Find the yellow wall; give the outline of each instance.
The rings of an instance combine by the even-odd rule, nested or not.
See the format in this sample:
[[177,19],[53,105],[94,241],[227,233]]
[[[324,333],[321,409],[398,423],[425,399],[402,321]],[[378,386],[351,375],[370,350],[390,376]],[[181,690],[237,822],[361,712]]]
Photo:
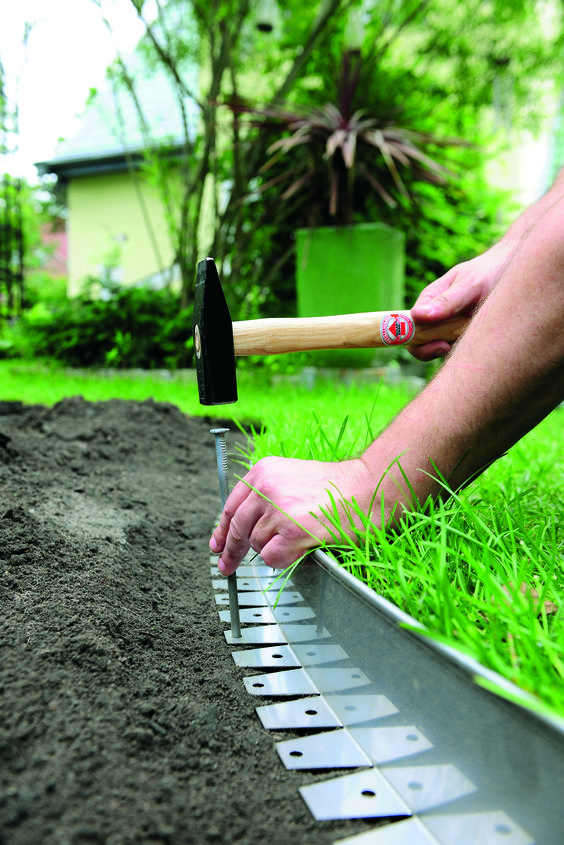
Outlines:
[[118,264],[112,278],[126,285],[142,281],[170,268],[173,260],[173,249],[168,232],[162,203],[156,190],[144,182],[141,175],[119,174],[74,178],[69,182],[67,194],[68,210],[68,264],[69,276],[68,291],[70,296],[77,296],[89,275],[99,278],[103,267]]

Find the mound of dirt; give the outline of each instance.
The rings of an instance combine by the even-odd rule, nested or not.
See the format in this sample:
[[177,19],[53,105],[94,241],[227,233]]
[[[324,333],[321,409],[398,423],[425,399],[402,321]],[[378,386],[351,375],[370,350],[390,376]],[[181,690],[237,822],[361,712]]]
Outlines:
[[[91,404],[76,396],[49,408],[0,401],[0,845],[102,845],[215,843],[321,845],[365,829],[363,822],[316,823],[298,794],[299,786],[325,775],[286,771],[276,755],[274,740],[290,737],[265,732],[255,714],[256,700],[247,694],[225,641],[212,592],[208,541],[219,503],[215,450],[210,420],[186,418],[176,407],[164,403],[118,401]],[[242,436],[232,434],[230,447]]]

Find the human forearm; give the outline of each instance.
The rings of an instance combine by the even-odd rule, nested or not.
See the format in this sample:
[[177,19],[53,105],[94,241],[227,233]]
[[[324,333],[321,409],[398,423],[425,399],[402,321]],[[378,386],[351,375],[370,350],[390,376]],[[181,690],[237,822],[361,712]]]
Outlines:
[[[383,471],[393,458],[401,456],[402,467],[420,501],[438,493],[440,484],[425,473],[434,473],[432,461],[455,487],[461,485],[498,457],[545,416],[564,398],[564,212],[562,201],[547,210],[543,219],[507,268],[496,288],[479,309],[445,364],[421,395],[403,411],[384,434],[362,456],[374,476]],[[392,470],[382,486],[389,513],[395,498],[409,504],[409,496],[398,469]],[[398,484],[403,492],[397,496]]]

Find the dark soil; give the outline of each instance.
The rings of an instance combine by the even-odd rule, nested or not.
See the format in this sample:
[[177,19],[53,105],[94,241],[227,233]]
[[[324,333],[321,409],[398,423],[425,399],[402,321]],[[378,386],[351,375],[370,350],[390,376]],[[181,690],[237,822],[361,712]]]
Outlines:
[[0,845],[124,845],[128,843],[265,843],[321,845],[365,829],[363,822],[315,823],[297,791],[300,785],[325,775],[285,771],[275,750],[276,737],[264,730],[254,710],[258,700],[247,694],[224,638],[212,591],[208,540],[219,505],[215,450],[209,420],[186,418],[175,406],[150,401],[89,403],[77,396],[49,408],[0,402]]

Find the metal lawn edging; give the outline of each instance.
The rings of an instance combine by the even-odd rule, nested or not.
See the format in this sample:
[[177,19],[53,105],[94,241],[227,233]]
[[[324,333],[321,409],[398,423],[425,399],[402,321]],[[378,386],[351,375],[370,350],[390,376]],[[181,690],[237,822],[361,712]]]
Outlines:
[[[443,657],[475,679],[480,679],[491,683],[509,696],[513,701],[521,699],[525,708],[530,703],[532,710],[538,702],[534,697],[496,672],[485,667],[473,658],[454,648],[440,641],[425,637],[425,629],[423,625],[369,587],[341,566],[333,559],[321,550],[316,550],[310,556],[335,579],[375,611],[388,618],[391,622],[408,629],[417,636],[417,628],[421,631],[420,636],[425,638],[425,642]],[[535,711],[534,718],[538,719],[564,736],[564,718]]]
[[[564,752],[564,720],[542,716],[487,690],[476,679],[491,682],[510,696],[527,696],[507,680],[458,651],[416,632],[423,627],[318,549],[281,590],[274,573],[258,558],[240,567],[238,579],[242,629],[239,639],[224,631],[237,666],[256,671],[242,679],[249,693],[269,700],[256,709],[265,729],[298,731],[301,735],[275,744],[285,768],[324,772],[322,779],[301,788],[300,793],[316,820],[369,818],[375,827],[340,842],[355,845],[559,845],[563,842]],[[213,580],[218,606],[228,606],[225,580]],[[229,610],[219,610],[220,618],[229,625]]]

